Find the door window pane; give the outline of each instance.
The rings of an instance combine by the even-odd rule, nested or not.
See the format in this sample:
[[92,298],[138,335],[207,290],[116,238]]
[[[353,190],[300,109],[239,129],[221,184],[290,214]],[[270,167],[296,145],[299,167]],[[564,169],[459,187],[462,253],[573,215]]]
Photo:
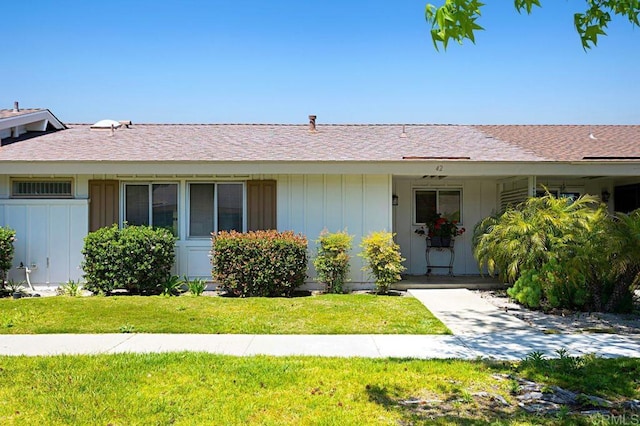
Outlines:
[[438,204],[439,213],[444,217],[452,221],[454,220],[460,222],[460,205],[461,207],[460,191],[439,191],[438,196]]
[[242,231],[243,227],[243,186],[240,184],[218,184],[218,231],[229,231],[231,230]]
[[438,212],[441,216],[453,221],[461,222],[461,190],[415,190],[415,224],[422,224],[432,222]]
[[126,204],[125,221],[130,225],[149,225],[149,186],[145,184],[146,185],[126,185],[125,190]]
[[437,207],[436,198],[437,191],[430,191],[417,190],[415,193],[415,223],[427,223],[435,216]]
[[208,237],[215,230],[214,215],[214,206],[215,184],[190,184],[190,231],[189,235],[193,237]]
[[153,191],[152,198],[153,202],[152,215],[152,223],[154,227],[169,229],[174,235],[177,235],[178,216],[177,211],[177,184],[152,184]]

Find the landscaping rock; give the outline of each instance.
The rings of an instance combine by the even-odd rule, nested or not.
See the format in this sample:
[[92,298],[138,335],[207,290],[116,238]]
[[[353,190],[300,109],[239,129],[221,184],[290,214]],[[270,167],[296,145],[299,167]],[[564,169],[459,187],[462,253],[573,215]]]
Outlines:
[[[557,414],[562,410],[568,410],[568,414],[585,415],[611,415],[623,410],[635,412],[640,412],[640,400],[630,400],[615,404],[608,400],[597,396],[574,392],[557,386],[547,386],[527,380],[511,376],[509,380],[515,380],[519,386],[518,394],[514,397],[518,400],[518,406],[530,413],[534,413],[541,416],[547,416]],[[499,378],[504,379],[504,375]]]
[[602,398],[595,396],[583,394],[578,394],[577,399],[584,405],[588,405],[594,407],[598,407],[609,408],[613,406],[612,402]]
[[496,394],[491,394],[490,397],[495,401],[499,402],[501,405],[506,406],[510,406],[510,405],[506,400],[505,398],[500,395]]
[[640,400],[630,400],[622,403],[622,407],[627,410],[638,412],[640,412]]
[[534,391],[532,392],[528,392],[522,395],[515,397],[519,400],[527,402],[532,401],[539,401],[543,399],[543,393],[538,391]]
[[435,405],[440,403],[443,401],[436,399],[426,399],[414,398],[410,398],[406,400],[399,401],[399,404],[407,406],[432,405]]
[[578,412],[580,413],[580,414],[585,416],[600,415],[604,415],[606,416],[611,414],[612,413],[608,410],[602,409],[595,409],[591,410],[586,410]]
[[576,397],[577,399],[577,393],[569,391],[557,386],[551,386],[550,388],[553,392],[552,396],[554,399],[550,401],[554,402],[567,405],[575,405],[577,402]]
[[553,403],[545,401],[539,401],[534,403],[528,403],[520,402],[518,405],[526,411],[530,413],[541,415],[551,415],[556,413],[560,411],[560,405]]

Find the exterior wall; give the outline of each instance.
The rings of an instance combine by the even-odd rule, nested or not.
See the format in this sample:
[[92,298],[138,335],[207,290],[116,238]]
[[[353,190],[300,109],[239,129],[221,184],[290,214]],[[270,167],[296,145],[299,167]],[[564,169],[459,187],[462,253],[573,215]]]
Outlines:
[[[316,246],[315,241],[324,228],[331,232],[347,230],[349,234],[354,235],[350,276],[351,285],[373,281],[362,269],[362,259],[356,255],[360,252],[359,245],[362,238],[373,231],[392,230],[391,198],[392,180],[390,175],[278,175],[278,230],[291,230],[306,235],[309,241],[310,257],[315,256]],[[310,262],[308,275],[310,283],[315,276],[315,272]]]
[[[394,206],[394,230],[403,255],[406,259],[404,264],[407,269],[406,273],[413,275],[422,275],[426,273],[426,261],[425,256],[426,242],[424,237],[417,235],[414,231],[419,227],[413,224],[414,199],[413,194],[413,189],[462,189],[462,207],[461,226],[466,227],[466,232],[455,239],[455,259],[453,271],[455,275],[475,275],[480,273],[476,262],[473,257],[471,244],[473,228],[480,220],[494,212],[497,208],[497,181],[493,179],[457,180],[452,179],[440,180],[413,178],[396,178],[393,183],[394,194],[398,196],[398,206]],[[447,265],[449,261],[449,251],[432,251],[431,260],[434,265]],[[432,269],[432,274],[448,274],[447,268]]]
[[[432,189],[460,189],[462,193],[462,224],[468,231],[456,239],[454,273],[460,275],[479,273],[471,248],[472,229],[477,222],[499,208],[499,188],[504,179],[472,178],[423,179],[416,176],[397,176],[393,178],[386,174],[273,174],[230,176],[96,175],[64,175],[73,179],[74,199],[38,200],[10,199],[10,176],[0,174],[0,226],[9,226],[17,231],[16,250],[13,267],[9,274],[10,279],[23,280],[25,271],[16,268],[21,262],[27,266],[36,265],[31,276],[33,284],[56,285],[69,279],[81,279],[81,249],[88,230],[88,182],[92,179],[115,179],[121,182],[176,182],[179,186],[178,194],[179,238],[176,247],[176,262],[174,273],[183,276],[210,278],[210,238],[187,238],[187,186],[188,182],[227,181],[239,182],[254,179],[272,179],[277,181],[277,226],[279,230],[290,230],[305,234],[309,241],[309,255],[314,256],[316,248],[315,241],[324,228],[332,232],[345,229],[354,236],[350,279],[353,285],[372,281],[361,269],[362,261],[358,256],[360,239],[371,231],[393,230],[406,260],[407,273],[419,275],[426,273],[425,240],[413,232],[418,227],[413,224],[413,190],[417,188]],[[638,182],[638,177],[580,179],[538,176],[535,180],[539,185],[598,195],[605,189],[612,195],[615,185]],[[448,253],[432,252],[433,264],[448,264]],[[313,283],[315,272],[310,262],[308,283]],[[391,206],[392,193],[398,196],[398,206]],[[447,269],[433,269],[433,274],[445,274]],[[121,208],[120,219],[122,223],[123,213]],[[608,206],[614,206],[611,198]]]
[[[224,181],[213,177],[135,176],[101,175],[72,175],[74,199],[10,199],[10,181],[7,175],[0,175],[0,226],[9,226],[17,231],[16,252],[10,278],[20,280],[25,279],[24,270],[16,268],[21,262],[27,266],[35,265],[31,278],[34,285],[57,285],[68,280],[81,278],[82,272],[79,268],[82,260],[81,249],[88,230],[88,182],[92,179],[118,179],[121,183],[121,191],[124,182],[174,182],[178,184],[178,198],[179,236],[176,246],[175,274],[211,279],[210,238],[188,238],[187,233],[187,186],[188,182]],[[309,254],[314,255],[315,241],[323,229],[334,231],[346,229],[355,236],[350,280],[355,284],[371,281],[361,269],[362,263],[357,254],[362,236],[372,231],[391,230],[391,177],[387,175],[245,175],[237,179],[225,178],[234,182],[252,179],[273,179],[277,181],[277,225],[279,230],[289,230],[306,235],[309,241]],[[308,282],[312,283],[315,273],[310,261]],[[120,219],[121,224],[124,214],[121,206]]]
[[80,266],[82,260],[81,249],[88,225],[88,200],[15,200],[0,200],[0,225],[8,226],[16,231],[15,253],[12,268],[9,272],[9,279],[25,280],[25,270],[17,268],[21,263],[31,269],[30,280],[33,285],[56,285],[71,279],[76,280],[82,277]]

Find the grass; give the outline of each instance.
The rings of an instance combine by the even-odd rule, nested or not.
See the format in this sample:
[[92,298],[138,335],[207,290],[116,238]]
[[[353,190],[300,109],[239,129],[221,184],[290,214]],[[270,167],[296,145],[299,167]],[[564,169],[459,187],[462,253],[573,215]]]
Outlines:
[[[561,371],[550,366],[557,360],[536,369],[530,362],[523,370],[511,363],[497,363],[450,360],[347,359],[312,357],[237,357],[192,353],[130,354],[85,356],[25,357],[0,357],[0,424],[64,424],[135,425],[140,424],[313,425],[484,424],[512,425],[603,424],[602,418],[543,418],[523,413],[509,392],[509,381],[496,378],[495,373],[516,373],[525,377],[543,378],[544,383],[566,385],[564,376],[551,375],[544,377],[547,371]],[[591,359],[571,381],[572,389],[615,399],[619,397],[639,398],[640,359]],[[473,395],[481,391],[502,395],[512,406],[504,407]],[[402,402],[419,397],[429,402],[418,406]]]
[[136,332],[141,333],[267,334],[450,334],[449,330],[416,299],[409,297],[398,297],[367,295],[322,295],[296,298],[253,298],[129,296],[95,297],[59,297],[15,299],[0,299],[0,333],[5,334],[98,333]]

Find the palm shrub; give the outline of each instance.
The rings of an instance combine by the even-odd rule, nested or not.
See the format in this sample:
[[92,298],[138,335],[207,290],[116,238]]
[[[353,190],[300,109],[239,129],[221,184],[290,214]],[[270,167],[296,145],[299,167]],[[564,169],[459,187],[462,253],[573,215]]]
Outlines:
[[218,282],[222,288],[238,296],[265,296],[269,297],[284,296],[291,296],[295,289],[304,283],[308,261],[307,254],[307,238],[300,234],[295,234],[291,231],[280,232],[273,230],[266,231],[252,231],[245,233],[220,231],[212,239],[212,272],[213,280]]
[[327,291],[331,293],[342,293],[344,284],[346,282],[350,267],[349,263],[350,259],[349,252],[352,246],[353,236],[344,231],[333,233],[324,230],[320,235],[316,242],[318,245],[317,254],[313,262],[314,267],[317,273],[317,281],[324,283],[327,287]]
[[590,233],[596,230],[599,222],[607,217],[605,206],[601,205],[596,197],[585,195],[574,201],[564,198],[556,198],[550,194],[540,197],[533,197],[513,208],[507,209],[501,216],[487,218],[478,224],[474,232],[473,253],[481,269],[486,267],[491,275],[498,271],[506,282],[513,283],[519,278],[522,271],[530,269],[537,270],[555,256],[575,256],[578,248],[590,238]]
[[620,215],[614,222],[604,206],[594,197],[586,195],[573,201],[548,194],[543,197],[532,198],[500,215],[486,218],[476,226],[473,239],[474,255],[481,269],[486,267],[491,275],[497,271],[503,280],[515,285],[508,290],[509,295],[527,306],[535,308],[564,308],[614,311],[629,310],[631,301],[630,284],[637,283],[640,264],[637,257],[640,253],[640,214],[636,217]]
[[632,299],[634,290],[638,288],[640,283],[640,208],[628,214],[617,213],[611,227],[610,234],[612,238],[609,241],[608,252],[611,253],[609,265],[611,274],[608,283],[609,287],[607,292],[601,296],[602,310],[623,310],[628,311],[632,309]]
[[11,269],[14,252],[15,231],[7,227],[0,227],[0,289],[3,283],[7,280],[7,274],[10,268]]
[[125,289],[133,293],[157,293],[160,287],[169,280],[175,257],[175,239],[170,230],[145,226],[129,226],[119,229],[116,224],[90,233],[85,238],[82,253],[84,257],[82,266],[86,283],[85,288],[90,291],[108,294],[115,289]]
[[380,293],[387,293],[391,284],[401,280],[401,274],[406,268],[401,264],[405,259],[401,257],[400,248],[398,244],[393,241],[394,234],[384,231],[371,233],[362,239],[360,246],[363,249],[359,256],[364,257],[365,263],[363,270],[368,271],[374,277],[377,291]]

